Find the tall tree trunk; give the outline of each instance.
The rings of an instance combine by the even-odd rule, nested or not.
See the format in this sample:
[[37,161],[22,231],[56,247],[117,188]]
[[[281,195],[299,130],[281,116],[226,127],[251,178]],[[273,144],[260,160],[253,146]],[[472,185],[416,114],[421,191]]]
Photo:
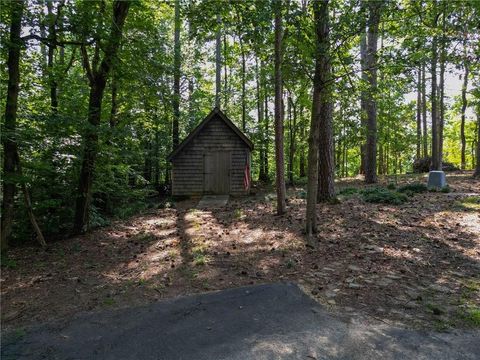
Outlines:
[[[365,30],[365,27],[363,32],[362,30],[360,41],[361,71],[361,78],[363,84],[360,96],[360,116],[361,126],[362,130],[366,133],[367,125],[367,111],[366,106],[367,92],[365,89],[367,85],[368,81],[367,66],[367,38]],[[359,174],[365,174],[366,144],[366,137],[365,135],[365,139],[362,138],[362,141],[360,147],[360,165]]]
[[269,152],[270,146],[269,148],[270,143],[269,128],[269,118],[268,103],[269,105],[268,98],[268,93],[267,86],[265,86],[264,89],[264,107],[265,115],[264,113],[265,122],[264,126],[265,142],[264,141],[265,148],[264,167],[264,171],[266,178],[265,180],[269,180]]
[[446,1],[443,1],[442,22],[442,35],[441,39],[440,60],[439,88],[437,92],[439,96],[439,109],[438,114],[439,118],[438,123],[438,151],[439,163],[442,167],[443,159],[443,137],[445,118],[445,108],[444,99],[445,79],[446,57]]
[[10,16],[11,21],[8,48],[8,57],[7,61],[8,73],[8,84],[7,88],[4,127],[2,136],[4,151],[3,155],[4,159],[3,168],[3,190],[1,232],[1,250],[7,249],[14,217],[14,201],[16,189],[15,180],[15,168],[17,148],[16,137],[16,125],[20,75],[20,71],[19,67],[22,42],[20,37],[21,33],[21,24],[24,8],[24,1],[11,1],[10,4],[11,9]]
[[422,107],[422,116],[423,138],[423,157],[428,157],[429,154],[428,149],[428,139],[427,116],[427,112],[426,89],[426,73],[425,64],[422,64],[422,82],[421,87],[422,97],[421,101]]
[[222,67],[221,58],[221,18],[220,14],[217,14],[217,19],[216,42],[216,74],[215,103],[215,107],[220,108],[221,90],[221,71]]
[[224,29],[223,40],[223,49],[224,69],[224,110],[227,111],[229,97],[228,86],[228,68],[227,63],[228,49],[228,45],[227,36],[225,31]]
[[421,70],[420,68],[418,72],[417,85],[417,101],[416,112],[417,110],[416,117],[416,137],[417,135],[416,142],[416,159],[422,158],[421,157],[421,150],[422,132],[421,125],[422,127],[421,111],[422,105],[421,100],[422,102],[421,95]]
[[282,50],[283,35],[282,14],[282,0],[277,0],[275,3],[275,72],[274,76],[275,90],[275,144],[276,166],[276,180],[277,202],[277,214],[282,216],[286,211],[286,193],[284,167],[284,138],[283,118],[284,116],[283,105],[282,74],[282,61],[283,57]]
[[181,23],[180,14],[180,0],[175,0],[175,9],[174,32],[174,81],[173,86],[174,90],[173,99],[173,112],[172,135],[172,148],[174,149],[178,147],[179,141],[179,129],[180,107],[180,93],[181,55],[180,32]]
[[289,136],[289,153],[288,174],[288,180],[290,185],[294,185],[294,161],[296,149],[296,123],[297,121],[296,106],[292,99],[290,91],[288,96],[289,106],[289,111],[288,109],[289,117],[289,129],[290,127]]
[[306,176],[305,151],[304,141],[305,137],[305,125],[304,110],[302,104],[300,103],[299,107],[299,111],[300,135],[301,140],[302,138],[300,150],[299,171],[299,176],[300,178],[304,178]]
[[[432,41],[431,75],[432,78],[431,83],[431,106],[432,128],[432,147],[431,151],[432,155],[432,159],[431,170],[441,170],[441,165],[439,153],[438,119],[437,106],[438,105],[437,86],[437,56],[438,58],[437,49],[437,38],[434,34]],[[434,27],[436,28],[438,19],[438,15],[436,15],[434,19]]]
[[257,107],[258,133],[258,137],[260,141],[259,152],[260,163],[259,172],[259,180],[264,181],[266,178],[264,163],[265,151],[264,143],[265,141],[265,136],[263,132],[264,116],[264,104],[263,100],[261,96],[262,93],[261,88],[261,83],[263,83],[261,80],[261,68],[259,70],[258,57],[256,57],[255,67],[256,73],[256,87]]
[[365,163],[365,182],[369,184],[377,182],[376,167],[377,143],[377,108],[375,99],[377,88],[377,51],[378,33],[381,11],[382,2],[368,2],[369,15],[368,22],[367,57],[367,74],[369,89],[366,100],[367,124],[367,135]]
[[243,42],[241,38],[241,36],[239,36],[240,40],[241,53],[242,61],[242,72],[241,76],[242,82],[242,93],[241,97],[242,109],[242,129],[244,133],[246,130],[246,57],[245,52],[243,46]]
[[466,146],[465,125],[467,102],[467,98],[466,94],[467,94],[468,83],[469,71],[469,67],[467,55],[466,32],[465,32],[463,45],[464,49],[464,67],[463,82],[461,96],[462,100],[461,115],[460,133],[461,143],[461,169],[465,171],[466,165]]
[[89,211],[96,157],[98,152],[98,127],[100,123],[102,101],[107,77],[111,69],[112,63],[115,59],[121,41],[122,31],[128,11],[130,5],[130,1],[115,0],[113,4],[113,18],[110,31],[110,35],[105,47],[105,54],[100,64],[97,69],[91,69],[85,47],[82,48],[84,66],[90,81],[90,89],[88,111],[88,119],[89,126],[86,127],[84,138],[84,150],[78,188],[74,220],[74,233],[81,233],[87,230],[89,221]]
[[319,151],[320,143],[319,138],[320,134],[321,118],[327,102],[329,100],[322,96],[326,94],[325,89],[325,80],[330,80],[325,67],[329,67],[329,46],[328,42],[329,26],[329,8],[328,1],[317,1],[313,2],[314,23],[316,36],[315,69],[313,84],[312,108],[309,141],[308,163],[307,201],[306,210],[306,234],[310,240],[312,235],[317,232],[317,221],[316,210],[319,170]]
[[473,176],[477,178],[480,178],[480,104],[477,104],[477,109],[476,113],[477,121],[476,128],[477,132],[476,137],[476,157],[475,170]]
[[48,11],[48,37],[49,41],[47,59],[47,67],[48,79],[50,90],[50,104],[52,113],[56,114],[58,111],[58,86],[53,69],[54,63],[54,56],[56,49],[57,34],[56,30],[57,20],[60,15],[61,9],[63,5],[63,1],[58,4],[57,9],[57,14],[54,13],[53,8],[53,2],[47,1],[46,3]]

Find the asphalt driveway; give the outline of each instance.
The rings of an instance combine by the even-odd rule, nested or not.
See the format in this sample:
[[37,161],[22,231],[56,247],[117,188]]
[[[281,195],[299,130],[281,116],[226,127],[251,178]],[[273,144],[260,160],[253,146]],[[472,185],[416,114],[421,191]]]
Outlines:
[[83,314],[63,321],[40,325],[23,333],[2,334],[2,359],[213,359],[439,359],[480,359],[480,335],[479,331],[447,333],[430,333],[397,328],[385,324],[373,325],[356,320],[331,315],[321,306],[308,297],[295,284],[270,284],[233,289],[168,300],[146,306]]

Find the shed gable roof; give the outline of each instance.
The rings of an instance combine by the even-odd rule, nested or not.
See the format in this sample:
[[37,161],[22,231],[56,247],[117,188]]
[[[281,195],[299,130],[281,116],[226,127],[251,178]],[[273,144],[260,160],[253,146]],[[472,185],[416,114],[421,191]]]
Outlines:
[[251,149],[249,150],[253,150],[253,144],[241,130],[236,127],[234,123],[216,106],[204,119],[184,140],[180,143],[176,149],[171,152],[167,158],[170,161],[184,149],[202,130],[216,115]]

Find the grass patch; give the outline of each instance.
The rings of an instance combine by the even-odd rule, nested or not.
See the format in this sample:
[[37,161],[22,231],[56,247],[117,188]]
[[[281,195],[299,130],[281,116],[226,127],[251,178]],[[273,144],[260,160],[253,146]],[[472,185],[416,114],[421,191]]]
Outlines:
[[480,196],[469,196],[454,203],[454,208],[459,210],[468,211],[479,211],[480,209]]
[[341,189],[338,193],[338,195],[349,196],[359,193],[359,189],[358,189],[354,187],[348,187]]
[[365,189],[360,192],[364,200],[365,201],[371,203],[378,203],[399,205],[402,204],[408,200],[408,198],[405,194],[379,187],[374,187]]
[[426,192],[428,191],[428,187],[425,184],[421,183],[412,183],[399,187],[399,189],[397,191],[401,193],[421,193]]
[[113,298],[107,297],[109,298],[104,299],[103,304],[108,306],[112,306],[115,305],[116,302],[115,301]]
[[465,311],[461,316],[464,321],[470,326],[478,328],[479,326],[480,328],[480,308],[478,307],[470,307],[465,310]]
[[437,305],[431,303],[427,303],[426,306],[427,309],[432,312],[432,314],[436,315],[440,315],[444,314],[444,310]]

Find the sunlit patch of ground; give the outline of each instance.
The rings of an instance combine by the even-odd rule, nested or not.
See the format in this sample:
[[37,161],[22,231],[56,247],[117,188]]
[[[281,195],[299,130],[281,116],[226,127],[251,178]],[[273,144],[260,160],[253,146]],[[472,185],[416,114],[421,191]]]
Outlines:
[[[2,318],[4,327],[16,327],[88,310],[142,304],[174,296],[251,284],[279,281],[294,281],[318,301],[341,314],[358,314],[377,320],[413,326],[442,329],[454,326],[477,326],[480,306],[480,212],[476,207],[476,197],[480,191],[480,182],[463,175],[450,175],[448,179],[453,193],[418,193],[401,205],[365,204],[359,196],[343,197],[340,205],[318,205],[319,232],[317,249],[306,248],[303,232],[305,207],[301,186],[289,191],[288,213],[284,216],[276,216],[274,194],[260,191],[255,197],[232,199],[224,209],[196,210],[194,200],[177,203],[175,209],[156,210],[70,240],[51,244],[47,252],[34,248],[16,248],[10,252],[10,266],[2,268]],[[338,187],[364,186],[358,178],[337,182]],[[424,179],[403,176],[398,178],[400,184]],[[393,182],[391,178],[382,180],[384,185]]]

